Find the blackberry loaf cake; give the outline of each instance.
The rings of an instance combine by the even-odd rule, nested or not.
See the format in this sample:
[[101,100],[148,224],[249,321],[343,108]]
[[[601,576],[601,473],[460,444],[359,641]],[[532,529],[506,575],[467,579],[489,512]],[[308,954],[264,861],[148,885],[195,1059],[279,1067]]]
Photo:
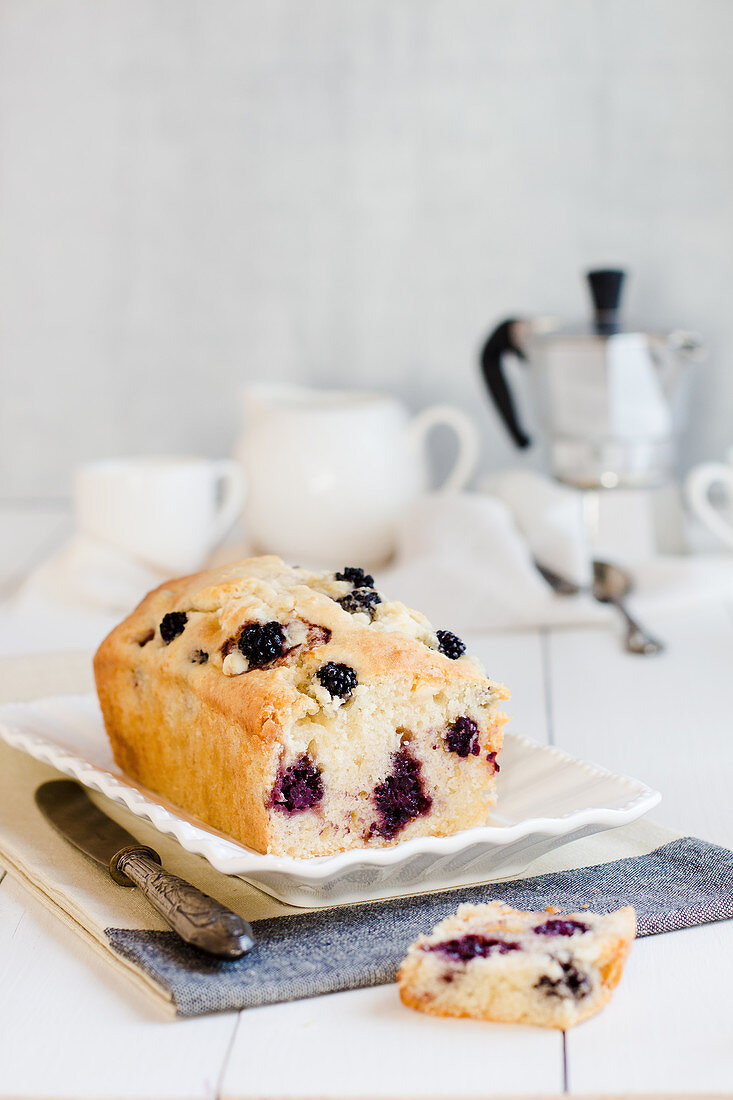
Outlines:
[[267,555],[167,583],[153,592],[104,640],[95,657],[95,678],[103,715],[117,764],[127,774],[210,825],[261,852],[300,857],[323,856],[347,849],[390,845],[415,836],[450,834],[485,822],[492,803],[504,721],[498,703],[509,696],[504,686],[488,681],[459,638],[447,631],[435,630],[423,616],[400,603],[384,601],[361,568],[334,573],[291,568],[276,557]]
[[618,982],[636,931],[636,912],[630,906],[604,916],[587,912],[554,916],[554,910],[524,913],[494,901],[486,905],[461,905],[454,916],[442,921],[429,936],[421,936],[409,949],[398,976],[401,999],[408,1006],[432,1015],[476,1018],[501,1022],[533,1024],[564,1029],[584,1021],[606,1004]]

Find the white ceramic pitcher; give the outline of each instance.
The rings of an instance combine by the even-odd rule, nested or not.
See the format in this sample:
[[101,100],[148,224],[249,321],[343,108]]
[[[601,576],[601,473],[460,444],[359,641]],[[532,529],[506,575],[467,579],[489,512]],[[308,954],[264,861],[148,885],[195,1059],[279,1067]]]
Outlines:
[[728,515],[714,506],[709,499],[709,492],[715,486],[722,486],[726,491],[728,501],[733,503],[733,446],[727,450],[725,463],[716,462],[704,463],[694,468],[689,474],[685,484],[686,496],[689,506],[706,527],[727,546],[733,549],[733,514],[729,506]]
[[398,521],[407,505],[429,487],[426,436],[438,424],[450,425],[457,437],[458,451],[454,466],[440,489],[447,492],[462,489],[473,472],[478,454],[478,436],[472,420],[456,407],[445,405],[430,406],[411,419],[406,409],[395,398],[377,393],[353,391],[322,391],[287,385],[256,385],[244,391],[245,426],[236,451],[248,478],[249,492],[245,516],[246,532],[259,550],[277,553],[296,564],[328,566],[360,565],[373,566],[386,562],[394,548]]

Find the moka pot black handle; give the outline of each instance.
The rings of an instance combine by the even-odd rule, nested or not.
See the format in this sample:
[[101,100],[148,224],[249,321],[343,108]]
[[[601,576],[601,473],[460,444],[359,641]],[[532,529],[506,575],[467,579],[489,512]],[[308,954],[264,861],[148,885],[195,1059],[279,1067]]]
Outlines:
[[506,381],[503,364],[503,357],[508,351],[526,362],[526,356],[520,346],[515,342],[514,333],[517,319],[507,319],[497,326],[484,344],[480,358],[481,369],[484,380],[496,408],[516,446],[523,449],[529,446],[531,439],[524,431],[518,419],[513,397]]

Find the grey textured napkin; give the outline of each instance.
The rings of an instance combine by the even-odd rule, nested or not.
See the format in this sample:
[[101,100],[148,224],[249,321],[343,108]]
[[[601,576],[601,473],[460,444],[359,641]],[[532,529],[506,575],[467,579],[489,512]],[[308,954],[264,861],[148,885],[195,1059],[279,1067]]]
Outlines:
[[540,909],[550,905],[570,911],[586,906],[603,913],[631,903],[636,909],[640,937],[733,917],[733,852],[694,838],[679,838],[646,854],[562,872],[433,894],[283,916],[252,922],[257,942],[251,954],[235,962],[218,962],[186,946],[172,932],[105,928],[109,946],[169,993],[179,1015],[187,1016],[262,1005],[391,982],[411,940],[454,911],[459,903],[498,900],[526,909]]

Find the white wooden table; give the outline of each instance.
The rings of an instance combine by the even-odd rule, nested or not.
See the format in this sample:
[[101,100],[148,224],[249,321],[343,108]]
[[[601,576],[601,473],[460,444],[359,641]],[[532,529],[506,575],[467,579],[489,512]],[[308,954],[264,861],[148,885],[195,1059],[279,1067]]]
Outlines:
[[[394,985],[188,1021],[163,1019],[85,945],[5,876],[0,885],[0,1096],[116,1098],[450,1096],[733,1092],[733,921],[640,940],[635,946],[621,984],[611,1004],[597,1017],[567,1035],[536,1029],[428,1018],[401,1006]],[[669,642],[668,653],[650,660],[621,653],[618,635],[609,629],[572,629],[491,636],[474,646],[492,675],[512,686],[513,728],[620,771],[635,774],[663,791],[664,801],[654,817],[663,824],[733,847],[733,610],[709,605],[692,614],[659,617],[652,627]],[[30,502],[0,508],[0,592],[7,592],[68,528],[63,508]],[[13,652],[13,641],[0,617],[0,652]]]

